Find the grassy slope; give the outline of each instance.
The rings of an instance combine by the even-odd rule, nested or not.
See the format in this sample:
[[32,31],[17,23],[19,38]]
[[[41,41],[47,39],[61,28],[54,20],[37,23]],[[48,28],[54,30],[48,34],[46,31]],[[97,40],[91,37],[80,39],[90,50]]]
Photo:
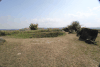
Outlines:
[[[30,39],[30,38],[25,39],[11,38],[10,38],[6,36],[2,37],[8,42],[4,43],[4,45],[0,45],[0,65],[4,67],[95,67],[99,64],[100,60],[100,42],[98,42],[98,45],[97,46],[95,45],[86,44],[85,42],[81,41],[78,40],[78,37],[76,37],[76,34],[68,34],[67,32],[65,36],[63,36],[52,38],[34,38]],[[99,41],[100,41],[100,35],[99,33],[97,40],[95,41]]]

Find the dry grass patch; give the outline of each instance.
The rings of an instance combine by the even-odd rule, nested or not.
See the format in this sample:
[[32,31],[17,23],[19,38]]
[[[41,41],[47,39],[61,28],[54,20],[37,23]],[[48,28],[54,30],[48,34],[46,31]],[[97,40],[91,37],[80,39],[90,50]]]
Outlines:
[[[5,45],[0,45],[0,64],[2,67],[6,66],[4,67],[95,67],[99,64],[100,60],[100,49],[98,45],[97,46],[95,45],[91,45],[86,43],[82,41],[79,41],[77,36],[76,38],[76,34],[70,34],[66,33],[66,36],[57,37],[53,38],[35,38],[29,39],[31,38],[24,39],[12,38],[6,37],[2,37],[5,38],[7,42],[5,43],[3,44]],[[97,40],[100,38],[99,36]]]

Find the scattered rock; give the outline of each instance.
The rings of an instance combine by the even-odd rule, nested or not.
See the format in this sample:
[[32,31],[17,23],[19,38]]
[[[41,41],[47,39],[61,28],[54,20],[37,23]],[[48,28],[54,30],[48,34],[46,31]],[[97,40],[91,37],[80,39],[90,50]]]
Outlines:
[[99,65],[98,67],[100,67],[100,62]]
[[21,53],[17,53],[17,55],[21,55]]

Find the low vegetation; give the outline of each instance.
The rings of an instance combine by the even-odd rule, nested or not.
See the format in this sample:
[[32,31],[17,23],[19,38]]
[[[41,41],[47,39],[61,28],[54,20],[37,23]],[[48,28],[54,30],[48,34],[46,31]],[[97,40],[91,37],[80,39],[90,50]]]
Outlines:
[[65,32],[61,31],[63,30],[57,29],[48,29],[44,30],[30,30],[22,31],[18,30],[14,31],[1,31],[1,36],[8,36],[16,38],[38,38],[51,37],[55,37],[63,35],[65,35]]

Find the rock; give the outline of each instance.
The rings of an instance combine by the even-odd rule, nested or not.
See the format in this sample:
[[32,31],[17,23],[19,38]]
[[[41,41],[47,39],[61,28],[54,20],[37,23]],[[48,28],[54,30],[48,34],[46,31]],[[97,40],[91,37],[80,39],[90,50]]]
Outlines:
[[17,55],[21,55],[21,53],[17,53]]
[[100,67],[100,62],[99,65],[98,67]]
[[4,43],[6,40],[0,37],[0,45]]

